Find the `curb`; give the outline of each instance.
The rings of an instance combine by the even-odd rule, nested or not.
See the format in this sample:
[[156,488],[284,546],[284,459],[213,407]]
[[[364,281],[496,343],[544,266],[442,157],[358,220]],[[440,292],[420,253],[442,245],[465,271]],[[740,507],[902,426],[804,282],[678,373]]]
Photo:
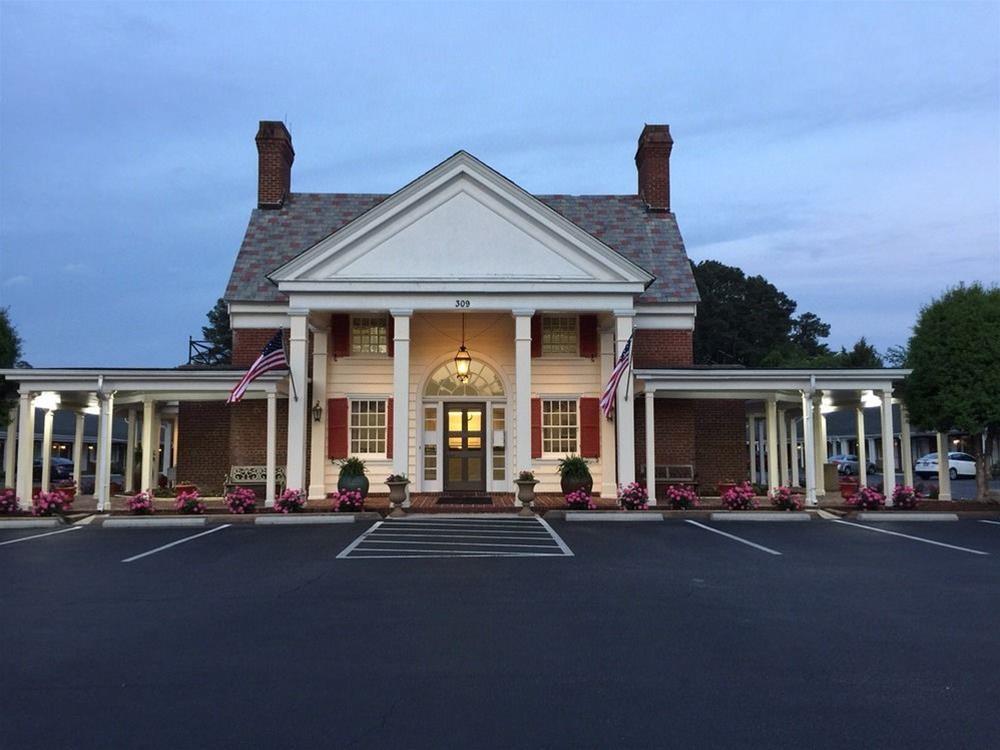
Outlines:
[[580,522],[640,522],[663,521],[663,516],[658,513],[619,511],[566,511],[564,520]]
[[336,513],[338,514],[280,514],[259,516],[255,518],[254,525],[324,525],[354,523],[358,514]]
[[799,522],[811,520],[811,515],[804,511],[751,511],[747,512],[731,511],[713,512],[709,519],[713,521],[746,521],[769,522]]
[[959,521],[957,513],[939,512],[935,513],[925,512],[907,512],[903,511],[891,512],[859,512],[856,517],[859,520],[874,522],[892,522],[896,521],[917,522],[936,522]]
[[38,519],[8,519],[0,520],[0,529],[8,529],[12,528],[17,529],[51,528],[63,525],[63,522],[57,518],[40,518]]
[[101,525],[102,528],[168,528],[191,527],[201,527],[206,525],[206,517],[180,518],[169,517],[165,518],[147,518],[143,517],[129,518],[120,517],[118,518],[106,518]]

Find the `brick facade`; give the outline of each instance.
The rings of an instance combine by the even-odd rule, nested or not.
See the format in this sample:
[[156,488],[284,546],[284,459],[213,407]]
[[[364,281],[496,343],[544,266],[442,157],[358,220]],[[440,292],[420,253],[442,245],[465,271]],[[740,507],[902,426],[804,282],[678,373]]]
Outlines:
[[659,329],[637,329],[634,333],[634,345],[633,360],[635,369],[677,367],[689,366],[693,364],[693,332],[689,330]]
[[699,400],[693,402],[695,415],[694,428],[697,436],[696,455],[696,466],[701,493],[714,494],[715,485],[721,481],[730,480],[742,481],[748,478],[749,469],[746,442],[746,414],[744,400]]
[[180,402],[178,417],[178,442],[176,480],[195,483],[203,494],[217,494],[221,492],[224,478],[229,470],[229,449],[231,405],[220,402]]
[[258,208],[280,208],[290,191],[290,178],[294,155],[290,134],[282,122],[270,121],[260,121],[256,140],[258,150]]

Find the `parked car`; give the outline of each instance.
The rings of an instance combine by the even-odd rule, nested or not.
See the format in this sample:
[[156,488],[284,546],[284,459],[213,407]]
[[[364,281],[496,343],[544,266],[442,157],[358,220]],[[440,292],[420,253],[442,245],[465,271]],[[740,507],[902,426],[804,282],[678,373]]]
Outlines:
[[[73,473],[73,461],[68,459],[59,457],[52,457],[50,460],[50,483],[55,484],[72,479]],[[33,482],[40,482],[42,477],[42,463],[41,459],[35,459],[33,463]]]
[[[838,456],[839,461],[835,462],[839,473],[845,475],[851,476],[859,474],[859,463],[858,456],[854,454],[845,454]],[[872,474],[877,471],[877,467],[874,462],[866,461],[866,474]]]
[[[975,458],[968,454],[959,452],[948,452],[948,471],[950,479],[956,479],[962,476],[975,477]],[[938,476],[938,453],[929,453],[919,458],[915,465],[915,472],[921,479],[927,479]]]

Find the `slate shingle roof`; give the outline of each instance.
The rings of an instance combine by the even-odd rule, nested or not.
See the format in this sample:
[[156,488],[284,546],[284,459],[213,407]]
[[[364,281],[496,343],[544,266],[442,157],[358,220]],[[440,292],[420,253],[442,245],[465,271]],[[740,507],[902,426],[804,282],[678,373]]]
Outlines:
[[[538,199],[655,277],[655,282],[638,298],[638,303],[695,302],[698,296],[680,232],[673,213],[647,212],[637,195],[538,195]],[[225,300],[232,302],[279,302],[286,299],[266,275],[384,200],[389,195],[292,193],[281,209],[253,211],[225,293]]]

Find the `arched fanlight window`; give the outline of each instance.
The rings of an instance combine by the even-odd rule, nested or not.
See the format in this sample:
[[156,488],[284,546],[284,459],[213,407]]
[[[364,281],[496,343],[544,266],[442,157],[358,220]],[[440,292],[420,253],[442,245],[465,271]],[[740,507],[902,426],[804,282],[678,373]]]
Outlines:
[[502,383],[495,370],[480,360],[473,359],[470,364],[469,374],[467,382],[460,382],[456,376],[456,365],[454,361],[448,361],[434,372],[428,381],[423,394],[429,397],[477,396],[504,396],[504,389]]

